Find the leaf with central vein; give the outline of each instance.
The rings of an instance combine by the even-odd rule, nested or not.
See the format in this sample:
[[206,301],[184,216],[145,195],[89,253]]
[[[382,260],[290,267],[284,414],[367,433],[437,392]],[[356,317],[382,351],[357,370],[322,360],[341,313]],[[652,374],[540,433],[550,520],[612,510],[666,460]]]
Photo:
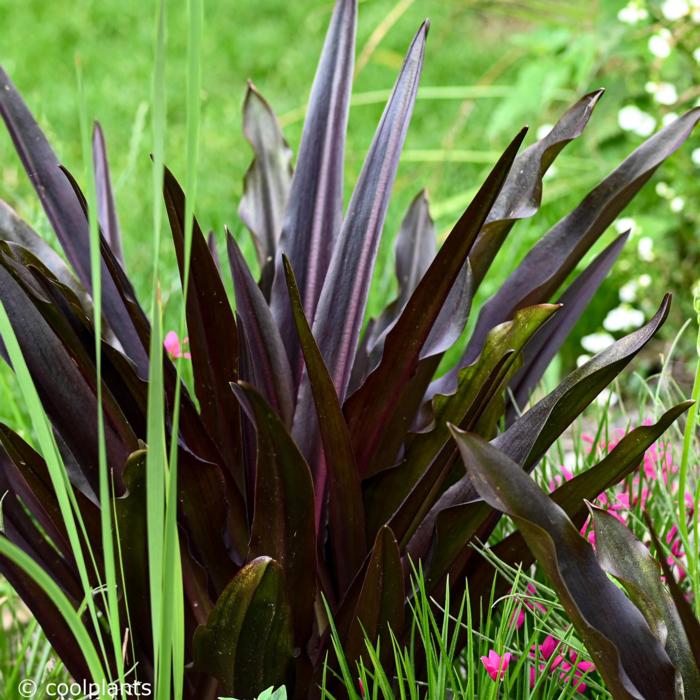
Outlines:
[[[492,444],[528,471],[532,469],[553,443],[573,421],[594,399],[627,365],[640,350],[646,345],[666,319],[670,304],[670,295],[666,295],[656,314],[645,326],[621,339],[569,374],[554,391],[545,397],[493,440]],[[465,476],[447,490],[436,504],[433,512],[474,500],[477,494],[469,478]]]
[[[211,255],[206,241],[195,218],[193,222],[189,285],[186,313],[196,391],[204,423],[218,444],[229,471],[238,476],[237,484],[242,493],[239,466],[240,458],[238,436],[238,404],[230,389],[230,383],[238,379],[238,342],[236,324],[226,292]],[[170,171],[165,167],[163,184],[165,201],[182,280],[184,275],[185,195]]]
[[276,410],[287,428],[291,427],[294,407],[294,391],[289,364],[285,348],[270,310],[261,290],[255,282],[238,246],[227,229],[227,249],[234,286],[238,317],[245,331],[250,350],[255,360],[254,374],[261,384],[257,388]]
[[519,266],[482,308],[473,334],[463,356],[462,363],[468,363],[479,353],[489,329],[509,318],[516,309],[549,300],[586,253],[627,204],[650,178],[658,167],[684,143],[700,118],[700,107],[683,115],[649,139],[636,150],[614,171],[583,199],[577,208],[556,224],[530,251]]
[[395,325],[387,335],[381,362],[357,392],[348,400],[345,409],[359,466],[364,474],[371,462],[395,403],[400,397],[403,387],[415,371],[424,349],[442,309],[463,266],[473,243],[500,191],[526,132],[522,130],[501,157],[473,201],[453,229],[410,298]]
[[224,692],[243,698],[254,698],[262,688],[285,685],[293,652],[291,610],[286,594],[282,569],[276,561],[267,557],[259,557],[239,571],[218,599],[206,623],[196,630],[193,643],[195,669],[215,676],[220,682]]
[[[551,499],[564,510],[576,527],[581,527],[587,515],[585,501],[595,499],[603,492],[619,483],[637,468],[645,452],[693,402],[684,402],[670,409],[653,425],[639,427],[629,432],[601,462],[566,481],[550,494]],[[481,557],[477,557],[472,550],[466,551],[468,542],[491,515],[492,523],[486,534],[491,532],[496,521],[492,510],[480,500],[449,507],[438,513],[435,523],[428,580],[432,586],[441,580],[449,572],[451,580],[465,573],[463,567],[467,559],[475,560],[475,565],[467,571],[475,596],[479,590],[488,595],[493,579],[493,566]],[[516,531],[494,546],[494,552],[499,559],[513,566],[520,564],[526,569],[534,561],[520,533]]]
[[237,213],[252,235],[261,269],[261,288],[265,296],[269,298],[273,278],[277,245],[282,229],[282,218],[288,199],[292,176],[291,151],[285,140],[273,111],[251,82],[249,81],[243,108],[243,133],[253,149],[255,157],[244,178],[244,193]]
[[553,502],[519,466],[500,451],[477,436],[454,429],[453,433],[470,476],[479,495],[492,507],[511,516],[557,592],[561,603],[592,656],[597,669],[616,698],[640,700],[651,697],[661,700],[675,700],[675,670],[663,647],[651,632],[642,614],[602,570],[589,543],[584,540],[561,508]]
[[[368,516],[369,533],[373,532],[399,510],[409,504],[401,504],[412,492],[419,497],[419,506],[426,507],[425,492],[434,488],[437,476],[449,460],[438,460],[438,455],[446,444],[450,444],[449,458],[457,452],[451,444],[447,422],[472,428],[491,399],[502,387],[502,382],[518,353],[536,330],[551,317],[558,307],[549,304],[522,310],[513,320],[494,329],[487,340],[485,350],[474,364],[462,370],[457,391],[449,396],[436,396],[433,400],[435,420],[433,430],[409,435],[403,460],[398,466],[380,473],[368,482],[365,489]],[[410,528],[400,527],[392,520],[392,529],[402,540]],[[430,537],[432,526],[424,521],[418,528]],[[427,503],[428,507],[435,501]]]
[[93,138],[93,158],[94,178],[98,218],[100,228],[115,257],[119,260],[120,264],[124,265],[120,229],[112,187],[105,141],[101,125],[97,122],[94,127]]
[[[289,260],[285,256],[283,260],[292,311],[304,357],[315,404],[324,452],[327,461],[329,488],[329,529],[334,551],[338,553],[335,563],[340,593],[346,589],[361,566],[366,553],[364,511],[360,481],[350,443],[349,433],[333,383],[310,329],[302,308],[300,295]],[[323,491],[318,491],[318,482],[316,491],[317,523],[319,514],[318,508],[323,502]]]
[[579,136],[587,124],[596,105],[603,93],[601,88],[586,95],[569,108],[547,135],[529,147],[515,159],[506,182],[475,243],[470,257],[474,273],[475,289],[479,287],[490,266],[516,220],[532,217],[541,205],[543,183],[542,178],[554,160],[567,144]]
[[610,513],[594,506],[589,506],[596,537],[596,555],[602,568],[621,582],[631,599],[644,614],[650,626],[666,649],[683,681],[684,699],[697,700],[700,696],[700,672],[696,664],[682,621],[671,596],[662,581],[660,566],[651,555],[648,548],[621,522]]
[[[374,137],[349,204],[344,224],[337,241],[315,317],[311,316],[314,334],[341,401],[344,399],[361,328],[380,237],[401,152],[412,113],[422,69],[428,25],[426,21],[419,29],[409,48],[403,65]],[[302,380],[301,393],[306,388]]]
[[314,520],[313,482],[308,466],[279,418],[262,396],[252,387],[242,382],[232,387],[255,426],[257,434],[256,482],[252,530],[248,560],[264,555],[273,557],[283,568],[288,594],[295,600],[294,621],[296,643],[302,647],[310,633],[313,620],[313,606],[316,593],[316,538]]
[[[41,130],[6,73],[0,67],[0,115],[4,120],[32,184],[68,258],[85,288],[91,290],[90,246],[88,224],[80,201],[59,165],[58,160]],[[147,376],[148,359],[130,317],[116,288],[114,279],[102,261],[102,307],[105,317],[127,354],[137,365],[141,376]]]
[[[588,306],[589,302],[600,286],[618,257],[629,235],[624,233],[605,249],[571,284],[558,301],[564,307],[554,320],[539,332],[525,350],[523,366],[514,377],[510,384],[515,406],[525,407],[531,392],[543,375],[548,365],[566,339],[569,333]],[[509,405],[509,424],[515,416],[515,408],[512,401]]]
[[[346,132],[353,75],[357,9],[357,0],[337,0],[311,91],[296,167],[293,177],[279,245],[280,251],[288,256],[293,267],[299,274],[299,283],[306,316],[312,324],[343,216],[343,173]],[[288,352],[296,386],[300,379],[303,365],[290,308],[281,258],[277,256],[271,304]]]

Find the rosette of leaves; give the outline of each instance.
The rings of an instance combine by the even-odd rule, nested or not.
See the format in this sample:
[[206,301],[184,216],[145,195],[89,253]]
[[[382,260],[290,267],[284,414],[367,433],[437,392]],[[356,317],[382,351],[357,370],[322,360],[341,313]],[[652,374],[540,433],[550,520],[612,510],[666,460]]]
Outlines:
[[[337,0],[312,88],[300,148],[292,171],[290,152],[268,103],[250,85],[244,104],[244,131],[256,155],[247,175],[239,215],[254,236],[261,274],[257,281],[231,234],[226,241],[236,300],[228,299],[216,259],[195,220],[188,278],[185,274],[185,193],[167,170],[163,193],[182,279],[188,279],[186,312],[195,394],[182,387],[178,434],[166,437],[178,447],[179,524],[185,609],[185,697],[199,700],[226,694],[244,698],[284,684],[295,699],[315,696],[329,647],[327,610],[332,611],[350,662],[361,657],[364,633],[377,639],[405,628],[408,561],[421,562],[431,594],[444,599],[446,583],[462,588],[466,577],[475,600],[492,582],[469,543],[489,536],[501,515],[466,476],[448,422],[490,441],[525,473],[533,469],[552,443],[648,342],[667,316],[668,297],[648,323],[567,376],[555,390],[524,411],[531,391],[615,260],[627,237],[621,235],[571,280],[578,264],[659,165],[685,141],[700,116],[694,109],[651,137],[541,238],[493,297],[477,310],[470,303],[515,222],[538,212],[543,176],[560,151],[584,129],[602,91],[587,94],[567,110],[548,135],[519,153],[525,130],[509,145],[438,251],[426,196],[419,193],[407,213],[395,244],[399,295],[362,332],[369,288],[387,207],[419,84],[429,24],[422,24],[412,41],[347,207],[343,212],[343,155],[353,69],[357,0]],[[0,111],[67,259],[67,264],[5,204],[0,209],[0,296],[59,445],[90,542],[99,543],[97,396],[87,208],[78,185],[60,163],[10,80],[0,74]],[[98,126],[94,135],[96,203],[101,236],[103,334],[101,396],[121,558],[120,599],[131,628],[126,660],[145,681],[153,671],[148,572],[145,454],[150,326],[125,272],[103,136]],[[4,534],[40,564],[78,609],[82,600],[79,576],[43,458],[9,427],[0,425]],[[635,468],[644,450],[687,407],[682,404],[595,467],[562,486],[553,496],[570,514]],[[12,561],[2,560],[2,570],[30,607],[76,680],[90,675],[69,628],[51,600]],[[478,317],[460,362],[438,379],[435,374],[445,352],[458,342],[471,312]],[[163,353],[167,433],[176,393],[176,368]],[[501,545],[524,557],[525,544],[508,540]]]

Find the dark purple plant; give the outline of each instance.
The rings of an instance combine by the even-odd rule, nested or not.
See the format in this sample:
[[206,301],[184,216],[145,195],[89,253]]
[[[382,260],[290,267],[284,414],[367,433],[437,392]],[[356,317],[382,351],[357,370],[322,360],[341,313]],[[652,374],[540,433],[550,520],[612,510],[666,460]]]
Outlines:
[[[200,700],[226,693],[248,698],[270,685],[287,684],[293,698],[315,697],[330,641],[322,598],[328,602],[351,662],[363,653],[363,630],[373,638],[404,630],[409,557],[421,562],[431,594],[442,600],[447,583],[462,589],[467,578],[474,600],[490,588],[492,577],[469,543],[490,536],[503,508],[465,475],[448,423],[475,434],[518,467],[523,479],[577,416],[630,362],[667,318],[668,297],[648,323],[567,376],[557,388],[518,417],[505,401],[509,387],[521,408],[619,254],[626,237],[621,235],[566,287],[569,275],[658,166],[685,141],[700,116],[692,110],[646,141],[543,237],[480,312],[459,365],[435,380],[442,356],[461,338],[475,293],[515,222],[538,212],[544,174],[563,147],[581,133],[603,91],[591,92],[567,110],[549,134],[517,155],[526,131],[517,134],[439,250],[425,195],[418,194],[404,220],[395,245],[399,296],[362,332],[371,277],[400,155],[418,89],[428,24],[421,25],[411,44],[346,211],[342,212],[344,143],[353,69],[357,0],[337,0],[313,88],[296,166],[269,106],[251,85],[244,102],[244,130],[256,156],[246,176],[240,216],[254,237],[262,275],[256,282],[232,235],[226,237],[235,293],[234,312],[207,241],[195,221],[186,312],[196,400],[183,388],[179,435],[179,494],[188,663],[185,697]],[[5,72],[0,73],[0,111],[68,260],[70,268],[5,204],[0,205],[0,294],[61,447],[91,540],[99,543],[95,364],[90,292],[89,238],[85,203],[77,185],[60,163]],[[94,143],[103,276],[103,395],[108,460],[117,493],[115,499],[134,654],[141,678],[152,674],[144,494],[149,322],[124,271],[102,132],[96,127]],[[82,592],[43,459],[9,428],[0,425],[4,534],[39,562],[79,607]],[[580,517],[585,503],[635,469],[645,449],[688,405],[681,404],[589,471],[560,487],[552,496],[570,517]],[[0,567],[36,616],[75,679],[87,678],[87,665],[56,608],[17,567],[3,560]],[[628,606],[611,606],[607,613],[627,631],[625,654],[652,664],[664,651],[648,644],[649,631]],[[171,173],[165,172],[164,195],[182,277],[184,260],[185,195]],[[524,540],[512,537],[497,545],[504,556],[516,562],[529,556]],[[166,398],[171,411],[177,372],[164,352]],[[599,665],[611,688],[624,666]]]

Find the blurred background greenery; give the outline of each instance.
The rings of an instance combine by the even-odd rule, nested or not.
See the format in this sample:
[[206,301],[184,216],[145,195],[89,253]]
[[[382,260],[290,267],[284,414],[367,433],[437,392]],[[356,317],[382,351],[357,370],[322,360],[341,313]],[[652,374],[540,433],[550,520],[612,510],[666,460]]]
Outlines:
[[[427,187],[440,233],[448,231],[493,162],[522,124],[530,125],[529,143],[583,93],[601,86],[608,89],[584,135],[567,149],[546,178],[542,213],[516,226],[481,294],[489,294],[530,246],[650,133],[696,103],[700,94],[700,0],[635,1],[587,0],[360,0],[357,67],[346,160],[348,196],[410,38],[424,16],[432,20],[421,93],[408,138],[387,225],[371,303],[375,313],[393,292],[392,240],[408,203],[421,187]],[[154,3],[131,0],[0,0],[0,58],[68,167],[81,174],[75,63],[82,65],[90,111],[105,128],[117,191],[127,265],[142,300],[148,299],[151,262],[146,255],[151,217],[148,107],[152,61]],[[277,112],[293,150],[298,146],[304,107],[333,2],[329,0],[207,0],[203,60],[202,131],[197,210],[202,227],[216,232],[220,245],[226,223],[242,241],[246,236],[237,217],[242,178],[252,154],[241,133],[241,107],[247,79],[252,79]],[[655,309],[666,288],[677,293],[667,339],[692,312],[691,287],[698,274],[700,141],[696,135],[654,178],[599,243],[597,252],[620,230],[633,229],[625,254],[567,346],[564,362],[569,365],[585,348],[621,335]],[[176,174],[184,174],[185,2],[168,2],[168,112],[167,161]],[[0,194],[47,237],[52,235],[7,137],[0,134]],[[168,252],[168,271],[163,281],[166,303],[178,285],[174,256]]]

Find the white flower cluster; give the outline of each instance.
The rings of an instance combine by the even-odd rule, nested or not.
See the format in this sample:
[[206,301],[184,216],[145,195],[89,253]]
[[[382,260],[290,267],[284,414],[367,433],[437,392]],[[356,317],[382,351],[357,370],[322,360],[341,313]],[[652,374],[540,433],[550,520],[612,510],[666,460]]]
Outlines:
[[619,11],[617,17],[622,22],[631,25],[635,25],[649,18],[649,14],[648,11],[644,5],[644,2],[637,0],[631,0],[628,4]]
[[650,136],[654,131],[656,127],[656,121],[654,117],[648,113],[640,109],[635,105],[626,105],[619,110],[618,117],[618,123],[621,129],[635,133],[640,136],[645,137]]
[[657,82],[648,81],[645,87],[646,91],[652,95],[655,101],[663,105],[672,105],[678,101],[678,94],[676,88],[673,84],[667,82],[655,83]]

